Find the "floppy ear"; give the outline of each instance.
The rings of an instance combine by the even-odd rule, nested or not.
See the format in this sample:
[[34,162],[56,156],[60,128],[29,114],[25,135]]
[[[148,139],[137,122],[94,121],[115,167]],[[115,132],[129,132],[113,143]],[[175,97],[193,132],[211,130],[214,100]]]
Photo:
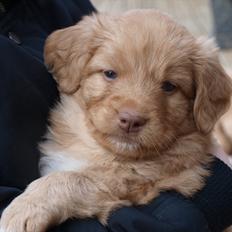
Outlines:
[[84,68],[92,56],[94,52],[98,45],[97,41],[94,40],[95,35],[100,25],[98,22],[97,15],[92,16],[87,16],[77,24],[73,26],[64,29],[58,30],[51,34],[47,39],[45,44],[44,57],[45,63],[48,69],[53,75],[58,84],[59,90],[65,93],[70,94],[76,91],[79,87],[83,72]]
[[226,73],[223,69],[219,62],[217,52],[217,48],[214,44],[213,40],[206,40],[201,38],[197,40],[197,42],[200,48],[197,56],[195,59],[195,73],[196,95],[194,105],[194,117],[197,128],[203,133],[207,134],[207,133],[211,132],[216,122],[222,115],[226,111],[230,104],[230,98],[232,91],[232,85],[230,77]]

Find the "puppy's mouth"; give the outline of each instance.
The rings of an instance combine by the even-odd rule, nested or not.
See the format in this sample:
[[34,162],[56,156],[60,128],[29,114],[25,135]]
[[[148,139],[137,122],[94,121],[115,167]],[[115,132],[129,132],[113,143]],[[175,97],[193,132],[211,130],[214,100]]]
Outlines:
[[93,133],[94,138],[102,145],[113,152],[119,154],[131,154],[132,156],[141,151],[145,147],[141,138],[141,134],[137,132],[132,133],[127,133],[119,130],[115,130],[108,133],[104,131],[98,129],[92,121],[91,125],[93,126],[95,133]]
[[112,146],[116,148],[117,151],[122,152],[129,151],[129,152],[138,150],[141,146],[141,144],[137,141],[135,136],[131,136],[115,135],[108,135],[106,138],[107,142],[112,145]]

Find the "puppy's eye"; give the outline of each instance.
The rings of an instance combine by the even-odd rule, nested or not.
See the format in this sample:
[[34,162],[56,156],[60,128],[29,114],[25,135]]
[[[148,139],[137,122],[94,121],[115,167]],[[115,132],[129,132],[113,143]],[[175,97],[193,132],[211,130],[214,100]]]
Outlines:
[[113,80],[117,78],[117,73],[115,71],[111,70],[107,70],[102,72],[104,73],[104,74],[107,79]]
[[169,93],[174,91],[176,88],[176,86],[170,82],[168,81],[164,81],[162,84],[161,88],[166,92],[170,92]]

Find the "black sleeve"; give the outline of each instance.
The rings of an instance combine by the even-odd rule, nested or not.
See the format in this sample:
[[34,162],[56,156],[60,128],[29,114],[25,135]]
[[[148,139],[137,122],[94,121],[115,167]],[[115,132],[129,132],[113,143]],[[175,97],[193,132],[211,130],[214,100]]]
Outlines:
[[226,229],[227,227],[232,225],[232,216],[231,218],[232,212],[232,170],[228,166],[218,159],[216,158],[212,164],[210,168],[212,174],[207,178],[205,187],[198,193],[194,196],[192,200],[197,207],[203,212],[210,228],[212,232],[220,232]]
[[140,206],[135,208],[131,207],[123,208],[113,213],[109,220],[109,225],[110,231],[115,232],[123,231],[132,232],[143,232],[141,231],[151,232],[210,232],[207,222],[203,214],[196,206],[193,202],[187,199],[179,194],[175,192],[164,192],[150,203],[148,205]]
[[16,187],[23,190],[30,182],[39,177],[38,166],[39,153],[37,149],[37,143],[45,132],[46,128],[46,121],[48,114],[49,108],[52,104],[57,94],[55,83],[46,70],[46,68],[33,57],[28,55],[23,49],[18,49],[16,45],[3,36],[0,36],[0,48],[1,52],[0,59],[0,68],[1,72],[0,79],[0,182],[1,186]]

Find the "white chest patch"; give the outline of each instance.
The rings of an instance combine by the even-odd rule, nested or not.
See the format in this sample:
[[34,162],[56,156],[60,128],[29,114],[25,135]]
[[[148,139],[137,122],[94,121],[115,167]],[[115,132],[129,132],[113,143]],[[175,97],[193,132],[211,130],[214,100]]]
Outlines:
[[89,166],[89,164],[88,160],[84,159],[75,159],[67,156],[65,153],[61,152],[56,152],[56,154],[47,156],[46,155],[41,157],[39,164],[39,168],[41,176],[47,175],[48,174],[52,172],[61,171],[81,171],[87,167]]

